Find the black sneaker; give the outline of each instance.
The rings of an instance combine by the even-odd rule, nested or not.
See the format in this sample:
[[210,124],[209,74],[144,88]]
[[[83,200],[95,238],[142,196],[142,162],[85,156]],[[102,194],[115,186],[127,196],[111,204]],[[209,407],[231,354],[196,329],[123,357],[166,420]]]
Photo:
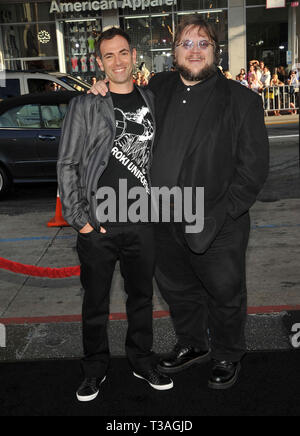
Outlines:
[[140,372],[140,374],[133,372],[133,375],[138,378],[142,379],[148,382],[151,387],[157,390],[167,390],[172,389],[174,385],[172,379],[167,376],[160,373],[157,369],[153,368]]
[[79,388],[76,394],[77,395],[77,399],[81,402],[88,402],[93,400],[98,396],[100,385],[105,381],[106,377],[105,375],[104,378],[85,378],[83,382]]

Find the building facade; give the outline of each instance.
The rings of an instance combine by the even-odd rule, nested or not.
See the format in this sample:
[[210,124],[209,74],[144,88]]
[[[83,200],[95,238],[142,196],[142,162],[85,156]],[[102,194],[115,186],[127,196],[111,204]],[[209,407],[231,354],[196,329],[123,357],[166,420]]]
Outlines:
[[55,0],[15,1],[0,0],[0,63],[8,70],[17,70],[38,69],[71,73],[86,79],[100,76],[96,61],[96,38],[102,30],[112,25],[119,26],[129,33],[138,52],[138,63],[144,62],[148,70],[158,72],[168,70],[172,67],[172,43],[177,24],[185,15],[197,13],[215,25],[219,36],[222,53],[221,64],[224,70],[230,70],[234,77],[242,68],[247,69],[248,62],[252,59],[264,60],[271,70],[280,65],[287,66],[290,70],[293,65],[298,63],[299,7],[294,7],[289,2],[282,8],[267,9],[264,0],[129,0],[65,1]]

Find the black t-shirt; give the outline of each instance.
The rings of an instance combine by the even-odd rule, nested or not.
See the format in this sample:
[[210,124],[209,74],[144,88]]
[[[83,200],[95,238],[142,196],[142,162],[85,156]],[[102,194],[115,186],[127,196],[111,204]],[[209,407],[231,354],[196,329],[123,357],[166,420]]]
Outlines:
[[[149,110],[138,90],[134,89],[133,93],[127,94],[122,94],[110,93],[113,100],[116,122],[116,135],[109,162],[98,183],[98,189],[105,187],[112,188],[116,194],[116,221],[113,219],[108,220],[109,224],[119,223],[119,182],[121,179],[126,181],[126,185],[121,186],[126,187],[126,196],[131,188],[139,187],[143,187],[148,196],[150,192],[149,182],[147,173],[154,133],[153,119]],[[122,198],[122,202],[128,209],[135,200],[127,200],[125,204]],[[128,211],[122,210],[122,217]],[[122,187],[122,196],[125,191]],[[127,224],[121,219],[122,224]],[[102,202],[99,199],[98,206]],[[99,221],[105,223],[101,220]]]

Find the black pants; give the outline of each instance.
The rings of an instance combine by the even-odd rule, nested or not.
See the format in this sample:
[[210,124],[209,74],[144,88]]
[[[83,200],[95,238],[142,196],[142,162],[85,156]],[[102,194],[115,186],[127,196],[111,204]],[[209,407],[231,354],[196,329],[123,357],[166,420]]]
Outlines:
[[81,264],[81,282],[85,291],[83,304],[82,317],[84,357],[82,361],[83,374],[87,377],[102,377],[106,373],[110,359],[107,331],[107,325],[109,317],[109,293],[117,260],[120,260],[121,273],[124,279],[125,290],[128,296],[126,305],[128,321],[128,328],[126,342],[126,350],[127,356],[132,366],[136,371],[149,367],[153,358],[152,347],[153,341],[152,318],[153,308],[152,304],[153,292],[153,281],[155,262],[154,238],[152,225],[105,226],[108,233],[104,234],[94,231],[89,234],[79,234],[77,245],[78,253]]
[[203,254],[196,254],[191,251],[185,242],[181,225],[175,224],[156,224],[155,233],[157,248],[157,265],[155,277],[162,295],[170,307],[170,312],[178,342],[183,345],[189,344],[204,350],[211,348],[213,359],[239,361],[246,351],[245,336],[245,327],[247,312],[247,298],[245,268],[245,256],[249,237],[250,221],[248,213],[235,221],[228,216],[226,222],[209,249]]

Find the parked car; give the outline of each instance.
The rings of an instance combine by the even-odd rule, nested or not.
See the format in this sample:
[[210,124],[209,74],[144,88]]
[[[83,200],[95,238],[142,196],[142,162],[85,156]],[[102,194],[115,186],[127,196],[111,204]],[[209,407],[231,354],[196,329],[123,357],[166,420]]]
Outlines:
[[6,99],[0,103],[0,197],[9,191],[13,183],[56,181],[56,165],[62,122],[70,100],[83,93],[71,91],[56,92],[27,95],[19,97]]
[[85,92],[92,86],[79,79],[67,74],[59,73],[45,73],[41,72],[19,71],[14,72],[8,71],[5,74],[5,87],[0,87],[0,101],[1,101],[7,98],[15,97],[27,94],[56,91],[63,90]]

